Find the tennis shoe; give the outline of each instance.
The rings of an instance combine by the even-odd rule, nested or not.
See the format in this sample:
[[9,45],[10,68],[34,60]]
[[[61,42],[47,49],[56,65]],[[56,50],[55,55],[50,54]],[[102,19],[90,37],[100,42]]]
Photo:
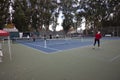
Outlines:
[[95,49],[95,47],[94,45],[92,49]]

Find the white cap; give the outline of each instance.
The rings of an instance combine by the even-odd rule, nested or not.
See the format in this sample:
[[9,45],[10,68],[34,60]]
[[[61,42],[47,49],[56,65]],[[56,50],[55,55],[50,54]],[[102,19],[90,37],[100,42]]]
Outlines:
[[100,31],[98,31],[98,34],[100,34]]

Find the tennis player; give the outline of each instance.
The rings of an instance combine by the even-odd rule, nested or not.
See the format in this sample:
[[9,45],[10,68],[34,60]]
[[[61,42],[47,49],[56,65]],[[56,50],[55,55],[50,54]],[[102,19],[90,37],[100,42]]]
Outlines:
[[96,42],[97,44],[98,42],[98,47],[100,47],[100,40],[102,37],[101,33],[100,32],[99,30],[95,35],[94,44],[92,45],[94,45],[93,49],[95,49]]

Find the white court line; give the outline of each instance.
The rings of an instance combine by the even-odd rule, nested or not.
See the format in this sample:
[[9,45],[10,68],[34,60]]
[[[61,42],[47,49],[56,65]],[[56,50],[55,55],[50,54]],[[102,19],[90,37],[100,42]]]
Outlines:
[[62,43],[59,43],[49,44],[49,46],[52,45],[58,45],[69,44],[66,42]]
[[26,43],[34,46],[39,46],[40,47],[49,49],[54,50],[61,51],[58,49],[52,48],[40,46],[41,45],[37,45],[30,43]]
[[120,55],[113,57],[110,61],[112,62],[113,61],[119,58],[120,58]]

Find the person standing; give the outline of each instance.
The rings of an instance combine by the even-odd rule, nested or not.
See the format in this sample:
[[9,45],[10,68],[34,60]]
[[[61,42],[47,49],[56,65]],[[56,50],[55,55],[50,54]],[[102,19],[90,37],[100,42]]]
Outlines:
[[93,49],[95,49],[96,42],[97,44],[98,42],[98,47],[100,47],[100,40],[102,37],[101,33],[100,32],[99,30],[95,35],[94,44],[92,45],[94,45]]
[[36,36],[33,32],[32,35],[33,42],[35,42],[36,38]]
[[2,62],[3,55],[2,50],[2,44],[0,42],[0,62]]

